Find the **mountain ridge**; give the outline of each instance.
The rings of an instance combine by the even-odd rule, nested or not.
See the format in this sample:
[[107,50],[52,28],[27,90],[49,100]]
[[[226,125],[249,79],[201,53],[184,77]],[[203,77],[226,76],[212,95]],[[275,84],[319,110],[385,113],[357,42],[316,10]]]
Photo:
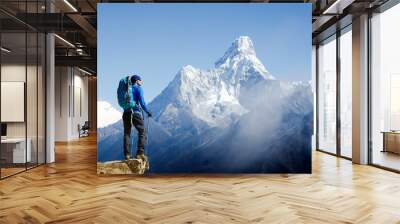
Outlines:
[[[254,45],[249,37],[243,36],[233,41],[231,45],[221,58],[215,63],[215,67],[205,70],[199,69],[189,65],[183,66],[160,94],[153,99],[148,106],[153,113],[154,118],[150,120],[149,141],[146,151],[149,156],[151,165],[150,172],[171,173],[202,172],[295,172],[299,173],[310,172],[312,119],[313,108],[311,86],[309,82],[300,82],[280,81],[270,74],[257,57]],[[117,160],[122,157],[122,135],[123,131],[122,122],[99,129],[99,161]]]
[[[241,36],[234,41],[222,57],[216,63],[216,67],[206,70],[196,68],[190,65],[186,65],[181,68],[163,92],[154,99],[149,105],[158,108],[164,108],[168,109],[162,114],[168,117],[176,117],[176,108],[182,107],[187,109],[187,112],[192,114],[197,118],[213,127],[219,126],[224,127],[248,111],[243,107],[239,101],[239,97],[242,86],[250,86],[257,82],[268,80],[276,80],[268,72],[256,56],[254,46],[250,38],[246,36]],[[165,106],[165,94],[168,90],[172,90],[166,95],[177,100],[177,101]],[[160,118],[161,114],[156,114],[156,119]],[[163,122],[163,118],[159,119]]]

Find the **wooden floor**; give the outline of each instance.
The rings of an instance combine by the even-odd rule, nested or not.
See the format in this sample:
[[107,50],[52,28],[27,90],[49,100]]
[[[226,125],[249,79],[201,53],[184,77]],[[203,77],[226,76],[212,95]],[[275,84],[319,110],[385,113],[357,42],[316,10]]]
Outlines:
[[57,145],[56,163],[40,167],[0,181],[0,223],[185,223],[386,223],[400,223],[400,175],[368,166],[353,165],[348,161],[318,152],[313,153],[313,175],[270,175],[202,176],[170,176],[166,177],[154,176],[147,177],[115,176],[99,177],[96,173],[96,138],[90,137],[81,141]]
[[1,173],[2,177],[6,177],[17,173],[22,172],[26,170],[24,166],[23,168],[1,168]]
[[375,150],[373,154],[373,160],[374,164],[380,165],[382,166],[391,168],[396,170],[400,170],[400,154],[397,154],[389,152],[383,152],[376,150]]

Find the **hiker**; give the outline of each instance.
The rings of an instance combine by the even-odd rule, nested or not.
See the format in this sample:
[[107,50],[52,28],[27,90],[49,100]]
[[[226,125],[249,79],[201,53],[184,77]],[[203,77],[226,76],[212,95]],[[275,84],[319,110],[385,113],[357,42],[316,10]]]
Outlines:
[[144,100],[143,93],[141,85],[142,81],[141,77],[137,75],[134,75],[130,77],[129,76],[121,80],[118,89],[118,100],[120,105],[124,110],[123,116],[124,134],[124,151],[125,159],[128,160],[132,159],[131,156],[131,131],[132,125],[137,129],[138,135],[137,149],[135,158],[147,161],[147,158],[144,153],[144,148],[146,140],[146,135],[144,123],[143,110],[147,113],[148,117],[152,117],[152,113],[148,109]]

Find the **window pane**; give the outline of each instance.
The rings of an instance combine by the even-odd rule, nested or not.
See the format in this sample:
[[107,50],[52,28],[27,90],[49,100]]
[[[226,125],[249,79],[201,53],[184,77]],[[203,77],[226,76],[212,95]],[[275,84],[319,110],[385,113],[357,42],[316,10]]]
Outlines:
[[[313,100],[314,104],[313,107],[313,111],[318,111],[317,110],[317,101],[316,94],[317,90],[316,89],[316,80],[317,70],[316,72],[317,66],[317,60],[316,62],[317,56],[316,57],[317,52],[316,48],[317,49],[315,45],[313,45],[312,48],[312,82]],[[312,147],[313,150],[317,149],[316,148],[316,136],[317,130],[316,126],[317,124],[316,119],[317,121],[317,114],[314,112],[313,115],[314,124],[313,125]]]
[[45,36],[43,33],[39,33],[38,38],[39,38],[38,42],[38,61],[39,59],[38,68],[38,163],[41,164],[45,163],[45,80],[45,56],[46,58],[45,49]]
[[351,158],[352,156],[352,34],[351,30],[350,30],[341,35],[340,40],[340,104],[340,110],[341,132],[341,155]]
[[26,35],[24,31],[19,33],[1,33],[1,47],[8,50],[1,50],[1,123],[3,127],[1,145],[1,169],[2,178],[25,170],[26,161],[30,159],[29,142],[27,145],[26,138],[25,101],[26,81]]
[[27,69],[27,83],[26,81],[27,89],[27,97],[26,101],[27,105],[27,139],[30,149],[31,153],[29,155],[30,157],[27,164],[28,168],[33,167],[37,165],[37,133],[38,129],[37,122],[37,102],[37,72],[38,74],[37,65],[38,60],[37,53],[37,40],[38,40],[36,32],[28,32],[27,35]]
[[[3,12],[0,12],[2,23],[0,23],[0,43],[2,48],[1,53],[1,93],[2,93],[0,110],[2,115],[1,119],[2,129],[2,140],[0,146],[0,164],[1,178],[23,171],[45,161],[45,71],[44,67],[45,63],[45,35]],[[22,16],[26,13],[45,13],[45,0],[36,0],[34,1],[0,1],[0,7],[7,9],[13,15]]]
[[318,87],[319,91],[318,96],[319,115],[318,130],[318,135],[319,139],[318,143],[319,149],[332,153],[336,153],[336,44],[335,35],[327,41],[319,46],[318,51]]
[[400,170],[400,115],[399,111],[400,87],[400,65],[399,61],[400,43],[400,29],[397,22],[400,21],[400,4],[399,4],[382,13],[374,15],[372,19],[372,75],[371,80],[372,88],[371,111],[372,121],[372,162],[376,164],[394,169]]

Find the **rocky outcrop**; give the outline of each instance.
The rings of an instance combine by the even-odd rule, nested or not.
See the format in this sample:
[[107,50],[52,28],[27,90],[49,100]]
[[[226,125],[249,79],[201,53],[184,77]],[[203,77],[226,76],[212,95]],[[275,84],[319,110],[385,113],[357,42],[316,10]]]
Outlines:
[[112,161],[101,163],[102,162],[97,163],[97,173],[100,174],[136,174],[140,175],[144,174],[149,167],[148,166],[148,162],[143,160],[137,159],[130,159],[132,160],[118,161]]

